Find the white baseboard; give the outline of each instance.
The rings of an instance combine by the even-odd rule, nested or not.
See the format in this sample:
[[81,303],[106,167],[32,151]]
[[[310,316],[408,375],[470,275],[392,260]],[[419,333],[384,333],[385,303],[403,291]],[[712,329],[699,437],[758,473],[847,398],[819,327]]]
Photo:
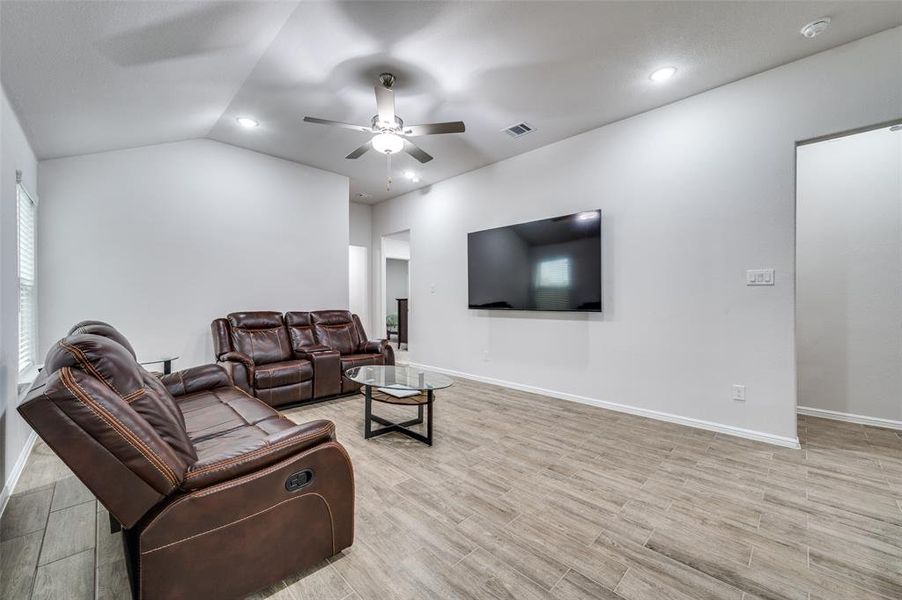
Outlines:
[[32,431],[23,448],[0,494],[0,517],[4,513],[9,499],[24,469],[37,438],[36,433]]
[[797,406],[797,410],[798,414],[840,421],[866,425],[897,430],[902,430],[902,421],[854,414],[810,407]]
[[453,376],[536,394],[594,406],[615,411],[683,425],[790,448],[799,449],[800,445],[797,437],[791,438],[678,415],[616,403],[588,397],[482,376],[411,362],[410,366],[438,372]]

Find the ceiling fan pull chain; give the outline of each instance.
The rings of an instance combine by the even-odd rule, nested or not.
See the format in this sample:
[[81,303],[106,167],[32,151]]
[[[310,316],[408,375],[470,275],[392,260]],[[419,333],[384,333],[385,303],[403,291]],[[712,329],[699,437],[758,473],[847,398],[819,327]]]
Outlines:
[[391,153],[386,153],[387,159],[387,179],[386,192],[390,191],[392,179],[391,174]]

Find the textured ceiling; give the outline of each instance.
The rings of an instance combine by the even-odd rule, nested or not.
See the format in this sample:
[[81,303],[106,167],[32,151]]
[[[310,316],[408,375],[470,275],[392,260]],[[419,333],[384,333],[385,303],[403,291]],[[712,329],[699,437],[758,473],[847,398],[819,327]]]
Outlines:
[[[902,2],[302,2],[75,2],[1,2],[0,7],[0,76],[40,159],[201,137],[207,137],[350,176],[352,197],[364,191],[373,203],[823,50],[902,24]],[[380,71],[394,72],[397,111],[407,124],[464,119],[467,133],[427,137],[416,140],[436,160],[421,166],[405,154],[393,160],[394,184],[390,193],[385,191],[386,159],[372,152],[353,162],[343,157],[367,139],[362,133],[302,123],[303,115],[366,124],[376,112],[372,88]],[[825,14],[833,18],[832,28],[812,41],[798,35],[801,25]],[[663,64],[680,68],[676,77],[663,85],[650,82],[647,74]],[[525,119],[536,131],[516,140],[500,132],[503,128]],[[262,122],[255,130],[240,129],[234,118],[249,115]],[[415,169],[422,181],[416,185],[399,177],[404,169]]]

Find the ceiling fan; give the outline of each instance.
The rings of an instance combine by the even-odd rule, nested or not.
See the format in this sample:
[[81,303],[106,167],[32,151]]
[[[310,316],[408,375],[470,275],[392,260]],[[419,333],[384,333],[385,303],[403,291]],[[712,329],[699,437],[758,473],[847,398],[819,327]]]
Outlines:
[[382,73],[379,77],[379,83],[374,87],[378,114],[373,117],[370,127],[305,116],[304,122],[341,127],[375,135],[368,141],[345,157],[349,159],[357,159],[371,149],[389,156],[404,151],[423,164],[430,161],[434,158],[406,138],[428,135],[465,132],[465,124],[461,121],[415,125],[405,125],[402,119],[395,114],[394,94],[392,87],[395,82],[395,76],[390,73]]

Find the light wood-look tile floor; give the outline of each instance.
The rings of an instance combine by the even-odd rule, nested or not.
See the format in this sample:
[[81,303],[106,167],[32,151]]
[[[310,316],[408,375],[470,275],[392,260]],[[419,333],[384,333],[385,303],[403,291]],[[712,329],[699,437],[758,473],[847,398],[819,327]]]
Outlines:
[[[803,450],[791,450],[486,385],[461,381],[436,396],[436,445],[431,448],[394,434],[368,441],[362,439],[362,402],[359,396],[288,411],[295,420],[330,418],[353,459],[357,485],[356,539],[352,549],[260,595],[254,600],[433,598],[693,600],[730,599],[849,600],[902,597],[902,439],[899,432],[803,417],[798,420]],[[44,444],[37,445],[2,521],[2,598],[56,599],[127,598],[127,587],[118,536],[110,535],[105,511]],[[381,413],[392,418],[399,408],[376,405]]]

